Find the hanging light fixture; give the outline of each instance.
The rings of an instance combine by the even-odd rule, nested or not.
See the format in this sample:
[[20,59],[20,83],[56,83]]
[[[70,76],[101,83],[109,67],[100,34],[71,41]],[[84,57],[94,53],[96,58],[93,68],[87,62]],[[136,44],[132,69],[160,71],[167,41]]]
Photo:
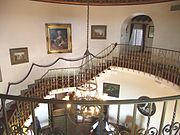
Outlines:
[[[81,77],[81,84],[80,84],[76,87],[76,91],[75,96],[76,96],[75,100],[87,101],[98,100],[99,100],[99,96],[97,89],[97,84],[96,77],[92,75],[93,67],[93,63],[92,58],[93,58],[90,52],[89,51],[89,9],[90,5],[89,0],[88,0],[87,5],[87,41],[86,50],[84,54],[80,68],[80,72],[79,73]],[[101,107],[97,105],[79,105],[73,110],[76,110],[76,114],[81,116],[84,117],[88,117],[95,116],[99,115]],[[68,105],[71,107],[68,107],[72,109],[72,106]]]
[[[81,86],[76,87],[77,93],[79,92],[81,93],[80,95],[82,96],[78,97],[78,100],[90,101],[93,100],[98,100],[99,96],[98,98],[97,83],[97,81],[95,76],[94,75],[92,79],[91,76],[92,78],[93,65],[92,56],[89,51],[89,17],[90,5],[89,0],[88,0],[87,7],[87,43],[86,50],[84,54],[84,59],[82,61],[81,65],[80,74],[82,71],[82,73],[84,72],[86,76],[84,84],[80,85]],[[96,105],[81,105],[80,107],[79,114],[83,116],[84,117],[88,117],[95,116],[99,115],[100,111],[100,106]]]
[[87,32],[86,30],[87,34],[87,39],[86,50],[84,54],[84,59],[82,59],[81,68],[80,66],[80,70],[79,74],[80,73],[83,80],[83,84],[80,85],[76,87],[77,92],[79,91],[81,94],[80,98],[86,98],[90,97],[90,98],[94,95],[91,95],[91,92],[96,92],[96,94],[98,94],[97,89],[97,84],[96,77],[90,78],[92,77],[92,73],[93,65],[92,56],[89,51],[89,15],[90,5],[89,0],[87,2]]

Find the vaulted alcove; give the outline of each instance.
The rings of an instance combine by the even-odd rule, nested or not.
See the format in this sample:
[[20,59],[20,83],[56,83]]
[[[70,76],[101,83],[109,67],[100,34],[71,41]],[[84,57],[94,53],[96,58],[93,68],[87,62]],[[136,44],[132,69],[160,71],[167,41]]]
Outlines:
[[122,26],[121,33],[121,42],[125,44],[140,46],[141,46],[142,50],[144,50],[144,47],[152,47],[153,43],[154,33],[154,24],[152,19],[148,15],[144,15],[143,14],[139,15],[135,15],[126,19],[123,24]]

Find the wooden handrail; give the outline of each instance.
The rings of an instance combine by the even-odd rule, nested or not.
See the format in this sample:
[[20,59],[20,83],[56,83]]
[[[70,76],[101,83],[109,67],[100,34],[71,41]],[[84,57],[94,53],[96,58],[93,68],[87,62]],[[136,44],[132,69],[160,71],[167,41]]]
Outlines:
[[0,99],[12,100],[19,101],[31,102],[38,103],[56,104],[70,104],[87,105],[95,105],[93,104],[102,105],[106,105],[123,104],[138,104],[154,102],[160,102],[176,100],[180,100],[180,95],[172,96],[162,97],[154,98],[143,100],[134,99],[120,100],[110,100],[106,101],[94,100],[91,101],[87,100],[89,101],[80,100],[68,101],[64,100],[50,99],[46,99],[30,97],[17,96],[13,95],[0,94]]

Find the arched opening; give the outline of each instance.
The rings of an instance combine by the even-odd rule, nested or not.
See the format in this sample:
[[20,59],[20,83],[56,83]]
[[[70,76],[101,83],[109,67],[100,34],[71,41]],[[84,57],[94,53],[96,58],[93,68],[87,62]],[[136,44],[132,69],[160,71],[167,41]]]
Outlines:
[[152,47],[154,35],[154,24],[151,18],[147,15],[142,14],[138,15],[137,14],[127,18],[123,23],[121,30],[121,43],[123,44],[127,44],[132,45],[141,46],[141,47],[143,51],[145,46]]

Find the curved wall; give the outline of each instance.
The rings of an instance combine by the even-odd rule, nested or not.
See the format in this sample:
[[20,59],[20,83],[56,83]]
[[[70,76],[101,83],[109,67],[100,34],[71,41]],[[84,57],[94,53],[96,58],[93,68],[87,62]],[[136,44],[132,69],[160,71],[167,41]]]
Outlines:
[[[158,79],[154,76],[146,73],[130,70],[123,68],[111,68],[111,70],[106,70],[105,73],[101,73],[99,78],[98,76],[97,78],[98,88],[99,94],[103,93],[103,83],[107,83],[120,85],[119,99],[111,96],[107,96],[105,100],[118,100],[137,99],[142,96],[147,96],[151,98],[163,97],[167,96],[180,95],[180,89],[179,87],[167,82],[167,81],[162,79]],[[119,121],[122,125],[126,123],[129,128],[131,128],[133,117],[133,107],[135,107],[131,104],[127,104],[129,105],[123,104],[125,105],[120,105]],[[150,126],[151,127],[156,127],[158,130],[160,124],[163,105],[163,102],[156,102],[156,113],[151,117]],[[168,101],[167,104],[167,109],[165,115],[164,126],[169,123],[171,123],[174,106],[175,102],[173,101]],[[136,126],[139,128],[146,128],[147,121],[148,117],[143,115],[138,111],[137,110],[136,121]],[[118,105],[110,105],[109,108],[109,121],[111,122],[115,122],[116,124],[118,113]],[[176,122],[180,121],[180,102],[178,101],[176,116],[175,122],[176,120]]]
[[[82,56],[85,50],[86,46],[86,6],[64,5],[50,4],[46,3],[36,2],[28,0],[0,0],[0,55],[1,67],[3,82],[0,82],[0,92],[5,93],[8,82],[12,82],[17,81],[24,77],[29,69],[32,62],[40,64],[47,64],[51,62],[60,56],[65,57],[72,58]],[[180,30],[180,11],[170,12],[170,6],[179,2],[167,2],[167,3],[130,6],[126,6],[118,7],[120,6],[108,7],[90,7],[90,25],[107,25],[107,40],[90,40],[90,50],[96,54],[111,43],[120,42],[120,36],[123,36],[123,32],[121,35],[121,27],[123,23],[128,17],[133,15],[137,13],[141,13],[149,15],[152,19],[156,28],[154,41],[153,42],[153,47],[159,47],[171,49],[180,50],[180,45],[179,47],[180,40],[179,36]],[[70,23],[72,26],[72,53],[62,54],[47,54],[46,42],[45,27],[45,23]],[[11,48],[18,48],[20,47],[28,47],[29,55],[29,63],[20,64],[12,66],[10,61],[9,50]],[[68,66],[74,65],[74,64],[61,61],[59,65]],[[41,72],[37,70],[31,76],[35,76]],[[21,89],[28,87],[26,85]],[[12,94],[17,94],[17,91]],[[31,81],[33,84],[33,78]]]
[[[103,91],[103,83],[107,83],[120,85],[119,99],[111,96],[106,96],[102,98],[105,100],[118,100],[137,99],[141,96],[147,96],[151,98],[163,97],[167,96],[180,95],[180,90],[178,86],[175,86],[171,83],[167,83],[167,81],[161,79],[159,80],[153,76],[149,76],[149,74],[145,74],[141,72],[119,68],[115,68],[111,67],[111,70],[105,70],[105,73],[101,73],[100,72],[99,77],[96,78],[98,86],[98,92],[100,97],[102,97]],[[119,122],[119,123],[124,124],[125,124],[131,129],[133,113],[133,104],[122,104],[124,105],[120,105]],[[40,121],[42,126],[44,126],[48,125],[48,108],[47,104],[39,104],[39,106],[35,109],[35,113],[38,117]],[[151,127],[156,127],[158,130],[160,124],[163,105],[163,102],[156,102],[156,113],[151,117],[150,126]],[[165,114],[164,125],[171,123],[171,122],[173,115],[174,105],[175,101],[168,101],[167,104],[167,109]],[[115,123],[117,122],[118,110],[118,105],[111,105],[110,104],[108,113],[109,118],[108,121],[111,122]],[[143,115],[137,110],[136,120],[136,124],[137,128],[146,128],[147,121],[147,117]],[[180,100],[178,100],[177,110],[176,115],[175,122],[179,122],[180,120]],[[71,91],[76,89],[74,88],[70,89],[64,89],[63,91],[59,90],[59,91],[64,92],[73,92]],[[32,120],[31,117],[28,118],[31,118],[27,120],[25,125],[28,127]],[[42,115],[42,111],[43,109],[43,113]]]

